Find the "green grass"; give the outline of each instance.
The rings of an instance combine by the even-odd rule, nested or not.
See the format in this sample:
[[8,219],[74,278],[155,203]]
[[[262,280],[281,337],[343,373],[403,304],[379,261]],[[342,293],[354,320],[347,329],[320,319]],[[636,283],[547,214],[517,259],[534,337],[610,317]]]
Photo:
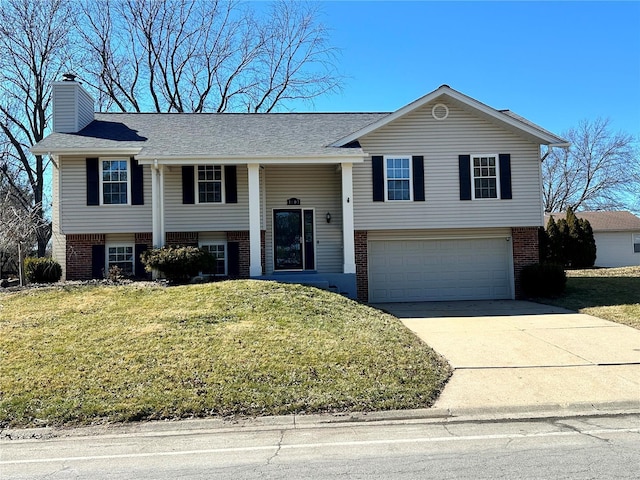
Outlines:
[[0,294],[0,426],[18,427],[194,417],[380,410],[431,406],[452,371],[446,361],[417,339],[396,318],[338,295],[308,287],[253,281],[230,281],[218,283],[165,288],[139,286],[52,288]]
[[640,267],[615,268],[579,270],[567,271],[568,278],[566,291],[561,297],[554,299],[539,299],[540,302],[558,306],[630,326],[640,330]]

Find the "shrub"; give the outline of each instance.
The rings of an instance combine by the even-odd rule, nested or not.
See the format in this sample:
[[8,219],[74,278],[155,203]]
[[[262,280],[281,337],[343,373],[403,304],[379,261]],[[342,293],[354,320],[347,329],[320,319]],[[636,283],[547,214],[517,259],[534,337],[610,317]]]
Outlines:
[[116,265],[112,265],[108,270],[107,277],[110,281],[115,282],[119,282],[127,278],[123,271],[120,267]]
[[543,263],[541,264],[535,264],[524,267],[521,273],[521,285],[524,293],[529,297],[551,297],[558,296],[564,292],[567,280],[563,265],[550,263]]
[[41,258],[29,257],[24,260],[25,276],[30,283],[54,283],[60,280],[62,273],[61,265],[56,261],[50,258]]
[[196,247],[184,246],[169,246],[145,251],[141,256],[141,261],[145,266],[145,270],[150,272],[155,269],[162,273],[170,282],[177,283],[185,283],[192,277],[196,276],[201,271],[205,271],[212,268],[214,259],[212,255],[205,251]]

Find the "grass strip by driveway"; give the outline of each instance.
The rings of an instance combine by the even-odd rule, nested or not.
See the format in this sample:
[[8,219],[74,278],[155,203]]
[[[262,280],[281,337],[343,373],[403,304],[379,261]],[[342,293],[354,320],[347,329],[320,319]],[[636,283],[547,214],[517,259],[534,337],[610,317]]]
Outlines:
[[640,267],[623,267],[619,268],[611,268],[576,270],[567,270],[568,279],[566,291],[561,297],[552,299],[537,299],[542,303],[558,306],[630,326],[640,330]]
[[407,330],[396,318],[336,294],[308,287],[259,281],[229,281],[211,284],[169,287],[116,286],[39,289],[0,294],[0,426],[17,427],[212,416],[267,415],[307,412],[365,411],[425,407],[432,404],[452,372],[446,361]]

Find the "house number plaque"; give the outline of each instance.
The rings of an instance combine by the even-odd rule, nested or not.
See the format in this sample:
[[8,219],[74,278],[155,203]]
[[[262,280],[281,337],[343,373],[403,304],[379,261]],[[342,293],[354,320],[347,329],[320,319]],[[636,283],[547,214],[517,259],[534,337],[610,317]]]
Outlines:
[[300,199],[296,198],[290,198],[288,199],[287,200],[287,204],[288,206],[295,205],[300,205],[301,203]]

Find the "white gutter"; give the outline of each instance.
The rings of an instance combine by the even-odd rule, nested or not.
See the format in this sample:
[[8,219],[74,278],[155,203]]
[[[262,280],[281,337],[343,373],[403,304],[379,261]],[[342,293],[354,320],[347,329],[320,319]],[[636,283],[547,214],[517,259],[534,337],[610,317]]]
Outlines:
[[294,156],[290,157],[280,156],[254,156],[250,157],[244,156],[204,155],[176,156],[156,156],[152,157],[138,156],[137,159],[141,165],[152,165],[157,161],[157,165],[174,165],[187,164],[191,165],[216,164],[233,165],[256,164],[288,164],[295,163],[318,164],[340,164],[345,162],[358,163],[362,163],[369,157],[366,154],[360,153],[356,155],[328,156]]
[[46,148],[42,149],[35,146],[29,149],[32,154],[39,155],[44,154],[67,155],[125,155],[129,156],[138,154],[143,149],[140,147],[135,148],[129,147],[113,147],[96,149],[95,147],[87,147],[68,149],[58,149],[60,150]]

